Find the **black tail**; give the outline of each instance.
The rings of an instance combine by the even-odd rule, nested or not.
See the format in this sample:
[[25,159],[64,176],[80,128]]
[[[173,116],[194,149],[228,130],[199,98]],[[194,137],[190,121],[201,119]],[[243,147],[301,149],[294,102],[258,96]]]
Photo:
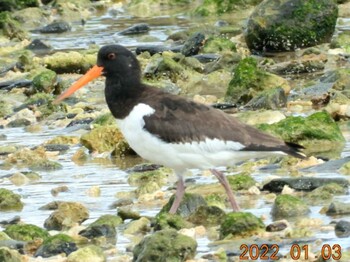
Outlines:
[[287,150],[282,150],[286,153],[297,158],[304,159],[308,158],[307,157],[303,152],[302,154],[302,149],[306,149],[304,147],[298,144],[290,142],[285,142],[287,148],[285,149]]

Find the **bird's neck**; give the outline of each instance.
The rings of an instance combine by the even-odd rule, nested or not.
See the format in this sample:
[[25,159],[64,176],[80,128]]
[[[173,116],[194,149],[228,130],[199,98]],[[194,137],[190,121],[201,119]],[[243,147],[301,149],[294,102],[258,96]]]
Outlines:
[[139,98],[145,87],[140,81],[134,78],[117,78],[111,79],[107,77],[106,79],[105,96],[106,101],[108,106],[114,117],[118,119],[122,119],[126,117],[134,105],[138,103]]

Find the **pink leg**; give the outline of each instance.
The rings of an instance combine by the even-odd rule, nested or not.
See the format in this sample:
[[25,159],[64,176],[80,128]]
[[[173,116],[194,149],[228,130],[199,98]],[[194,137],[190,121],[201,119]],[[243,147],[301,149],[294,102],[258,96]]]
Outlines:
[[185,192],[185,187],[184,182],[182,176],[179,176],[179,178],[177,184],[177,189],[175,194],[175,198],[171,207],[169,211],[170,214],[175,214],[181,202]]
[[234,211],[238,211],[240,210],[239,206],[236,201],[231,188],[225,175],[221,172],[217,170],[213,169],[210,170],[213,175],[216,176],[219,181],[224,188],[228,197],[228,199],[230,203],[233,210]]

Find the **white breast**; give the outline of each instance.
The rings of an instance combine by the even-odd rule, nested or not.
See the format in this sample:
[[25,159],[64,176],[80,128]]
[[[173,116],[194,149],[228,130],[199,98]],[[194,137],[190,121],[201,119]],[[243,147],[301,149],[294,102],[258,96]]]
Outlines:
[[[201,142],[183,143],[167,143],[145,130],[144,127],[145,123],[143,117],[148,116],[154,113],[155,109],[145,104],[141,103],[136,105],[127,117],[123,119],[117,119],[117,123],[126,140],[136,153],[145,159],[153,163],[162,165],[173,168],[177,171],[183,171],[189,168],[193,168],[206,169],[221,166],[228,166],[252,158],[256,157],[255,152],[238,151],[245,147],[241,143],[232,141],[224,141],[217,139],[207,139]],[[264,152],[269,154],[277,152]],[[262,152],[258,152],[260,157]]]

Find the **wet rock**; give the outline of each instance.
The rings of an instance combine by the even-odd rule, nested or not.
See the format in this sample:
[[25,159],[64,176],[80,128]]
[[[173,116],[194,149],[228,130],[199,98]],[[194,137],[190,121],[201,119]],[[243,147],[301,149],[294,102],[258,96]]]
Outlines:
[[46,151],[52,152],[56,152],[57,151],[61,154],[67,151],[70,147],[68,145],[62,144],[44,144],[43,147],[44,147]]
[[9,190],[4,188],[0,188],[0,209],[1,211],[16,210],[22,210],[23,206],[23,204],[21,200],[21,196],[17,194],[16,194]]
[[241,173],[241,174],[227,176],[228,181],[231,187],[234,191],[242,190],[246,190],[253,186],[257,184],[257,183],[250,175],[245,173]]
[[57,136],[45,142],[45,144],[57,144],[62,145],[60,144],[67,145],[75,145],[79,143],[79,137],[75,136]]
[[40,93],[42,92],[50,94],[51,93],[55,90],[55,86],[57,81],[57,75],[54,71],[50,70],[45,70],[34,77],[33,80],[32,84],[35,91],[35,93]]
[[335,233],[337,237],[342,238],[346,238],[350,236],[350,223],[349,221],[341,220],[337,222],[335,226]]
[[306,148],[306,153],[311,153],[326,154],[328,151],[334,154],[334,152],[340,152],[344,146],[344,142],[345,140],[336,122],[332,119],[328,113],[324,112],[318,112],[304,118],[304,117],[299,116],[294,117],[292,116],[271,125],[265,124],[259,125],[258,128],[275,136],[282,138],[284,141],[298,143]]
[[138,212],[131,209],[127,207],[120,207],[122,208],[118,208],[118,217],[119,215],[122,219],[123,220],[129,219],[136,220],[140,218],[141,217],[139,213]]
[[235,115],[238,118],[243,122],[249,125],[253,125],[253,126],[261,124],[272,124],[280,121],[286,118],[284,114],[279,111],[265,110],[267,111],[259,111],[261,112],[255,111],[248,111],[239,113]]
[[29,126],[31,124],[30,120],[22,118],[18,118],[16,119],[15,119],[11,121],[7,124],[7,127],[11,128],[22,127]]
[[67,227],[71,227],[76,224],[79,224],[86,220],[89,216],[89,212],[87,208],[82,205],[82,204],[74,202],[60,202],[58,206],[57,210],[52,213],[44,222],[44,227],[49,230],[61,230]]
[[342,195],[347,194],[348,188],[347,190],[347,186],[344,186],[344,184],[333,183],[329,183],[327,184],[319,187],[314,190],[308,194],[306,199],[309,203],[314,205],[323,201],[331,201],[334,195]]
[[337,201],[335,201],[331,203],[326,211],[326,214],[331,216],[338,215],[350,214],[350,203],[346,203]]
[[0,247],[0,261],[13,262],[22,262],[23,260],[21,254],[16,250],[11,249],[7,247]]
[[[178,208],[176,212],[176,214],[178,214],[183,217],[187,217],[191,215],[194,212],[201,206],[206,206],[207,204],[205,200],[201,195],[185,193],[179,207]],[[163,206],[163,207],[160,211],[160,213],[167,212],[169,212],[170,209],[174,200],[175,200],[175,195],[172,195],[167,204]]]
[[328,59],[328,57],[324,54],[314,55],[316,54],[312,54],[308,55],[304,55],[297,59],[296,59],[289,61],[274,64],[274,65],[266,67],[268,71],[277,74],[293,74],[310,73],[314,72],[321,71],[325,68],[325,65]]
[[[21,219],[20,216],[14,216],[14,217],[7,220],[4,220],[0,221],[0,225],[6,225],[17,224],[19,223]],[[1,235],[0,233],[0,239],[2,240],[5,238],[1,237]],[[8,239],[10,239],[9,237]]]
[[21,173],[16,173],[12,175],[9,178],[9,179],[14,185],[19,186],[24,185],[28,183],[29,183],[30,180],[25,175]]
[[287,97],[283,88],[277,87],[279,88],[274,88],[270,90],[266,90],[260,93],[249,101],[246,105],[246,107],[254,109],[272,109],[272,110],[285,107],[287,103]]
[[77,247],[73,239],[69,236],[65,234],[56,234],[58,235],[51,236],[45,239],[44,241],[37,250],[34,255],[36,257],[43,257],[45,258],[61,254],[63,253],[67,255],[77,250]]
[[[92,152],[96,152],[100,153],[113,150],[119,146],[117,145],[123,143],[124,147],[125,145],[124,139],[119,129],[115,126],[101,126],[92,130],[88,133],[81,136],[80,142]],[[126,147],[124,152],[120,152],[120,154],[127,154],[131,151],[130,147]]]
[[302,47],[312,46],[329,41],[333,33],[338,15],[338,8],[335,2],[324,1],[310,2],[285,0],[281,1],[271,0],[267,0],[258,5],[248,20],[247,31],[245,37],[247,45],[251,50],[260,51],[287,51]]
[[[207,54],[199,54],[192,56],[192,57],[196,59],[200,62],[204,64],[207,63],[212,62],[218,60],[221,56],[217,54],[209,54],[205,53]],[[210,70],[206,71],[207,72],[211,72]],[[214,71],[213,69],[212,71]]]
[[147,184],[151,182],[154,182],[161,187],[167,184],[169,177],[169,173],[173,173],[170,169],[166,168],[161,168],[155,170],[138,172],[130,173],[128,177],[128,183],[132,186],[141,186]]
[[233,103],[244,104],[248,102],[255,96],[260,92],[265,90],[269,90],[280,87],[287,93],[290,89],[288,82],[283,78],[273,74],[269,73],[258,68],[256,60],[252,57],[248,57],[240,61],[234,71],[234,75],[230,82],[225,95],[225,99]]
[[128,198],[123,198],[119,199],[112,203],[109,207],[112,209],[125,206],[131,205],[133,204],[133,200]]
[[124,234],[129,234],[133,235],[138,234],[144,234],[149,231],[150,231],[150,220],[144,217],[141,217],[140,219],[132,221],[127,225],[124,231]]
[[92,223],[89,225],[110,225],[114,227],[115,227],[122,223],[123,221],[124,220],[120,217],[116,215],[110,215],[106,214],[108,215],[103,215],[96,220]]
[[273,219],[277,219],[290,218],[299,216],[303,216],[309,213],[310,211],[309,207],[301,200],[299,198],[289,195],[279,195],[275,200],[274,204],[271,211],[271,216],[272,214]]
[[220,228],[220,239],[223,239],[229,237],[241,235],[242,236],[249,236],[262,229],[266,227],[265,226],[261,219],[257,217],[250,213],[240,212],[232,212],[227,214]]
[[270,224],[267,226],[266,227],[266,231],[269,232],[277,232],[281,231],[285,229],[289,226],[287,221],[286,220],[282,220],[280,221],[275,221]]
[[[221,69],[226,70],[233,71],[233,69],[239,62],[242,58],[240,54],[229,52],[222,52],[221,56],[216,58],[213,62],[209,61],[205,63],[208,63],[205,65],[204,72],[207,74]],[[199,56],[193,56],[197,59],[199,59],[199,61],[203,63],[204,62],[197,57]]]
[[204,45],[201,51],[204,53],[217,53],[215,54],[225,51],[229,51],[236,52],[236,46],[233,42],[226,38],[222,37],[215,37],[211,36],[206,40]]
[[197,246],[196,241],[189,237],[179,234],[174,230],[162,230],[144,238],[139,244],[137,244],[133,250],[133,261],[161,261],[165,259],[169,261],[185,261],[194,258]]
[[129,35],[142,34],[146,33],[150,31],[150,26],[148,24],[144,23],[139,23],[125,29],[117,33],[120,35]]
[[214,1],[207,1],[201,2],[197,8],[193,9],[193,13],[196,15],[204,16],[204,17],[208,16],[219,15],[230,13],[234,11],[244,10],[255,5],[261,1],[257,0],[259,1],[253,0],[246,0],[248,1],[241,2],[239,3],[235,1],[222,1],[218,2]]
[[161,187],[155,182],[149,182],[144,184],[143,184],[136,189],[136,195],[139,197],[145,194],[148,194],[153,193],[161,189]]
[[36,29],[41,33],[45,34],[56,33],[61,33],[66,32],[71,30],[71,26],[67,22],[63,21],[55,21],[43,27],[44,28]]
[[224,220],[226,214],[225,213],[222,209],[216,206],[200,206],[195,212],[188,217],[188,221],[196,225],[211,226],[216,226],[221,224]]
[[10,103],[4,100],[0,100],[0,118],[4,117],[11,114],[12,112],[12,105],[10,105]]
[[26,241],[30,241],[34,240],[38,238],[44,240],[49,237],[49,233],[45,230],[35,225],[29,224],[14,224],[16,225],[11,225],[7,227],[4,231],[7,235],[13,239],[17,240]]
[[99,238],[100,237],[104,237],[107,239],[112,240],[112,243],[114,243],[116,239],[117,233],[115,227],[107,224],[103,224],[101,225],[91,225],[89,226],[85,229],[79,232],[79,235],[85,237],[89,239]]
[[31,50],[35,52],[41,51],[42,52],[48,53],[52,48],[49,44],[45,43],[43,40],[39,39],[34,39],[27,47],[26,45],[26,49]]
[[86,117],[88,118],[76,119],[72,120],[66,127],[66,128],[76,126],[78,125],[87,126],[94,121],[94,119],[90,117]]
[[174,229],[179,230],[183,228],[189,228],[193,227],[193,224],[185,220],[184,218],[177,214],[171,214],[163,212],[159,212],[161,213],[158,213],[155,220],[154,229],[155,230]]
[[0,156],[5,156],[15,152],[19,149],[18,148],[14,146],[0,146]]
[[68,186],[57,186],[59,187],[52,188],[51,191],[51,195],[54,196],[58,196],[59,193],[64,192],[68,192],[69,190]]
[[203,33],[199,32],[197,32],[189,37],[185,42],[181,50],[181,53],[185,56],[190,56],[198,54],[200,50],[203,46],[205,38],[205,36]]
[[106,261],[106,257],[101,248],[97,246],[91,245],[81,248],[76,251],[72,252],[67,258],[67,262],[104,262]]
[[157,46],[151,45],[141,45],[143,46],[138,46],[135,51],[136,54],[138,55],[142,53],[147,52],[152,56],[156,54],[160,54],[164,52],[169,51],[176,53],[180,52],[182,48],[182,46],[169,46],[155,45]]
[[21,25],[18,21],[13,18],[10,12],[4,11],[6,12],[0,12],[0,29],[2,30],[2,34],[7,37],[11,39],[17,39],[21,41],[22,40],[26,39],[28,35],[27,34],[23,29]]
[[329,184],[338,184],[341,188],[345,189],[349,186],[349,182],[345,179],[341,178],[328,178],[306,177],[298,177],[296,178],[282,178],[274,179],[270,181],[263,186],[263,190],[276,193],[280,193],[286,185],[291,188],[300,191],[311,191]]

